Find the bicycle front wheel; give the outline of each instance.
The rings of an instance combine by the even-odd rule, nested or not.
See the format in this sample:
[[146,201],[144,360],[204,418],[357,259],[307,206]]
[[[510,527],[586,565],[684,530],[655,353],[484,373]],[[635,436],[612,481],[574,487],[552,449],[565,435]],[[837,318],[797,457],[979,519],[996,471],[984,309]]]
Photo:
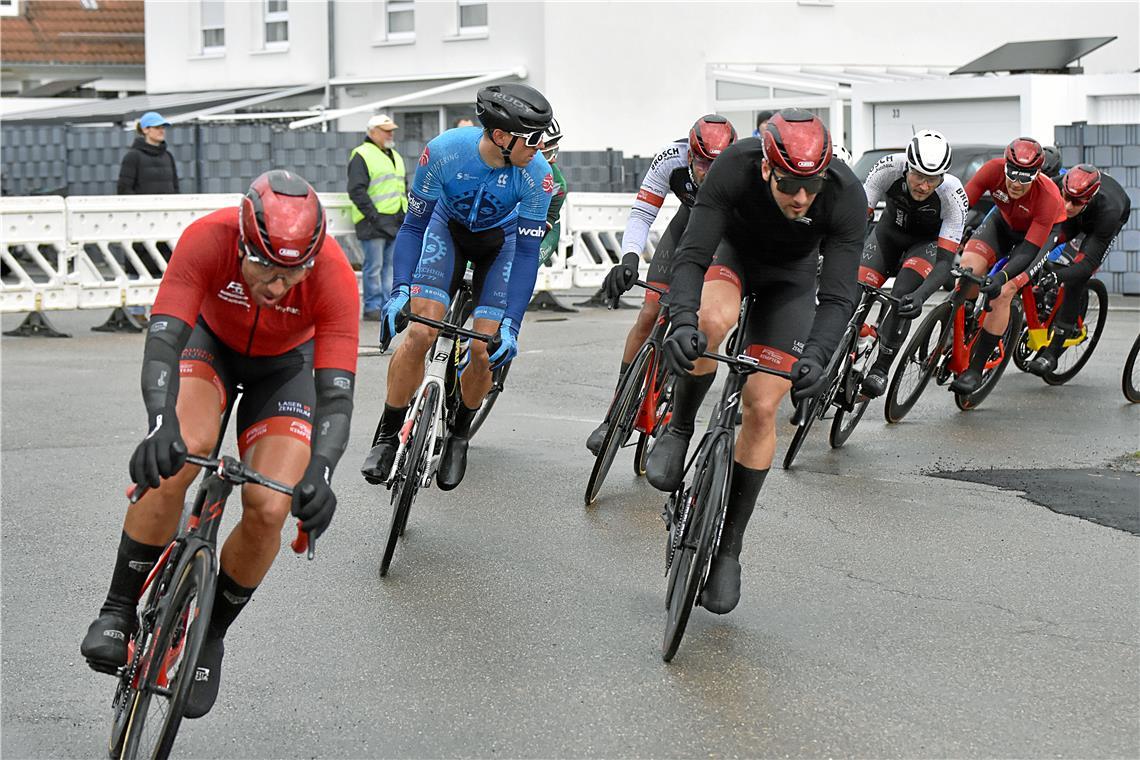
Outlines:
[[908,343],[892,378],[884,405],[885,418],[888,423],[899,423],[913,407],[921,395],[937,367],[945,346],[945,337],[951,328],[952,303],[947,301],[935,307],[926,317]]
[[387,575],[395,550],[398,539],[403,535],[412,504],[418,491],[430,457],[428,449],[437,411],[440,407],[438,385],[430,384],[425,387],[423,399],[409,435],[411,441],[405,448],[403,461],[398,469],[397,482],[393,490],[392,502],[393,506],[392,518],[379,572],[381,578]]
[[961,411],[968,411],[974,409],[986,398],[996,385],[1010,362],[1014,351],[1014,340],[1021,334],[1022,320],[1022,308],[1020,299],[1014,299],[1010,305],[1010,313],[1009,322],[1001,338],[1000,348],[1002,352],[998,364],[984,371],[981,384],[976,391],[968,395],[955,393],[955,403]]
[[677,513],[667,539],[672,542],[674,550],[667,577],[666,620],[662,655],[664,662],[670,662],[677,652],[690,616],[704,582],[712,555],[721,517],[724,511],[731,471],[730,465],[729,438],[721,434],[700,452],[694,465],[694,478]]
[[1084,332],[1084,337],[1080,342],[1065,349],[1058,358],[1057,368],[1043,377],[1048,385],[1061,385],[1075,377],[1090,359],[1104,329],[1108,308],[1108,298],[1106,286],[1099,279],[1089,279],[1081,310],[1081,326]]
[[137,690],[127,723],[119,758],[167,758],[180,725],[211,612],[216,578],[213,548],[201,546],[188,556],[176,573],[170,593],[159,603],[158,623],[145,644],[139,665]]
[[653,349],[647,343],[639,352],[622,378],[607,416],[609,427],[593,466],[585,494],[585,506],[593,504],[610,469],[618,450],[626,443],[633,431],[636,421],[636,417],[648,383],[647,373]]
[[1140,353],[1140,336],[1138,336],[1131,348],[1126,360],[1122,376],[1122,390],[1126,399],[1132,403],[1140,403],[1140,374],[1137,370],[1140,364],[1137,360]]
[[832,448],[839,448],[843,446],[851,435],[869,406],[871,399],[864,396],[857,399],[852,410],[848,412],[841,408],[836,410],[835,416],[829,434],[829,443]]

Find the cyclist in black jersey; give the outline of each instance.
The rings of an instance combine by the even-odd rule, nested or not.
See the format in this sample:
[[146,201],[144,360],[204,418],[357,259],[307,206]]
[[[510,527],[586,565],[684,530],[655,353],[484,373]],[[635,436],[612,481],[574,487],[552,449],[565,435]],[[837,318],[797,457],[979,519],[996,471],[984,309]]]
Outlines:
[[1061,191],[1067,218],[1061,225],[1061,241],[1065,241],[1064,253],[1072,263],[1068,266],[1054,268],[1045,278],[1054,278],[1065,285],[1065,296],[1052,323],[1052,337],[1049,345],[1039,351],[1036,357],[1028,363],[1027,369],[1034,374],[1044,376],[1055,370],[1066,339],[1077,334],[1076,322],[1089,280],[1099,267],[1117,235],[1127,222],[1131,209],[1130,199],[1120,184],[1109,175],[1088,164],[1080,164],[1053,180]]
[[756,296],[748,325],[734,348],[769,366],[791,371],[792,380],[760,373],[749,376],[743,392],[743,422],[738,439],[721,542],[702,594],[702,605],[716,614],[733,610],[740,594],[740,555],[744,532],[772,460],[776,441],[776,414],[783,396],[791,389],[795,402],[819,393],[826,381],[824,369],[855,309],[858,296],[857,274],[865,227],[866,199],[862,186],[847,166],[832,159],[831,135],[818,117],[796,108],[774,114],[761,139],[745,138],[722,152],[702,186],[675,258],[670,291],[670,316],[673,328],[662,349],[676,376],[673,416],[647,460],[647,478],[658,489],[671,492],[679,486],[698,408],[714,379],[716,361],[699,358],[706,346],[718,346],[737,321],[742,296]]
[[900,306],[886,316],[879,328],[879,352],[863,383],[862,392],[870,398],[880,396],[886,388],[888,372],[895,354],[909,332],[911,321],[921,313],[923,303],[946,282],[961,240],[967,209],[967,198],[960,181],[948,172],[953,151],[944,136],[933,130],[923,130],[912,138],[905,152],[885,156],[874,165],[864,183],[870,217],[879,199],[885,199],[885,207],[879,222],[865,242],[859,280],[878,288],[890,277],[895,276],[892,295],[901,299]]
[[[726,118],[715,114],[709,114],[697,120],[690,129],[687,139],[677,140],[655,156],[636,196],[622,239],[623,259],[607,275],[602,288],[609,299],[616,299],[633,287],[651,226],[670,191],[680,200],[681,206],[671,220],[654,251],[646,277],[647,282],[668,290],[675,247],[686,227],[699,187],[715,158],[737,139],[736,131]],[[627,336],[619,374],[619,382],[641,346],[649,336],[660,311],[659,294],[647,289],[644,302],[638,317]],[[586,447],[596,455],[600,449],[609,427],[608,421],[604,420],[587,438]]]

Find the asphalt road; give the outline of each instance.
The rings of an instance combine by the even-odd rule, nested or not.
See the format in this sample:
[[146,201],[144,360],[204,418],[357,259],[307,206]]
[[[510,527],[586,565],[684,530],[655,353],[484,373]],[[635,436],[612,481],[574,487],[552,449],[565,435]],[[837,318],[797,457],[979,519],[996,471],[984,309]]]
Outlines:
[[[888,428],[876,403],[843,451],[828,450],[824,424],[814,430],[791,473],[773,469],[745,542],[743,602],[724,618],[696,609],[676,660],[666,666],[659,657],[664,615],[662,496],[632,475],[630,452],[622,452],[595,508],[582,508],[582,494],[592,461],[582,443],[608,403],[622,340],[634,313],[593,310],[566,318],[531,317],[506,396],[474,443],[466,481],[457,492],[422,492],[387,580],[376,571],[390,515],[386,491],[366,485],[357,473],[381,406],[386,357],[362,356],[353,439],[335,480],[341,508],[313,563],[284,552],[228,638],[221,697],[209,717],[184,724],[174,754],[194,758],[435,757],[1137,757],[1140,751],[1140,540],[1133,534],[1054,512],[992,486],[929,477],[930,471],[984,468],[1096,468],[1140,449],[1140,408],[1125,403],[1119,389],[1123,357],[1140,327],[1137,311],[1112,311],[1098,354],[1071,384],[1056,389],[1012,369],[978,411],[959,413],[948,393],[932,387],[904,423]],[[112,680],[87,670],[77,646],[106,589],[125,504],[126,462],[146,422],[137,386],[142,337],[90,333],[103,314],[70,312],[53,318],[76,336],[68,340],[2,338],[2,746],[4,758],[95,757],[106,743]]]

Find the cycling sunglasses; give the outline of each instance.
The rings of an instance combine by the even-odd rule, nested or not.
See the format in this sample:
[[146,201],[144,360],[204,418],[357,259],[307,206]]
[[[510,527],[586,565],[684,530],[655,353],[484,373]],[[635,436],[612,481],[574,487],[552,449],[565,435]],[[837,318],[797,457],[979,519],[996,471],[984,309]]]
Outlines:
[[818,194],[824,187],[826,178],[823,174],[807,177],[782,176],[773,169],[772,175],[776,180],[777,189],[782,193],[788,195],[796,195],[801,189],[810,195]]
[[1088,204],[1092,199],[1091,197],[1082,199],[1075,198],[1063,192],[1062,193],[1064,200],[1075,206],[1084,206]]
[[525,147],[532,148],[537,148],[543,142],[543,138],[545,134],[545,130],[539,130],[527,133],[509,132],[512,136],[524,140]]
[[299,266],[293,267],[283,267],[250,252],[245,248],[245,258],[258,268],[256,279],[263,284],[269,284],[279,278],[290,284],[297,282],[302,276],[304,272],[310,269],[315,265],[316,259],[314,258]]
[[1025,170],[1007,163],[1005,166],[1005,175],[1008,180],[1015,183],[1024,185],[1032,183],[1038,174],[1037,170]]

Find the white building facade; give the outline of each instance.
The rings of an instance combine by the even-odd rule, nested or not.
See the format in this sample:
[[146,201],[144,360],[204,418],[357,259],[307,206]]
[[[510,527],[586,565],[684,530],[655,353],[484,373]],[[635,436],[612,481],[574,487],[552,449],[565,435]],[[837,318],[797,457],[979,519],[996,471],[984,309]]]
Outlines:
[[[760,3],[523,2],[459,0],[247,0],[146,0],[147,86],[150,93],[312,85],[312,92],[272,105],[284,111],[366,108],[331,119],[332,129],[358,130],[374,109],[393,113],[407,142],[423,142],[470,112],[477,81],[522,79],[547,93],[567,134],[563,146],[572,150],[612,147],[646,156],[683,132],[695,117],[712,110],[728,115],[742,134],[750,134],[756,111],[794,105],[815,109],[857,154],[870,147],[896,145],[912,126],[943,128],[953,140],[1001,143],[1017,132],[1051,142],[1055,124],[1140,122],[1140,2],[867,3],[844,0],[807,0]],[[1117,39],[1079,61],[1086,75],[947,76],[949,71],[1009,41],[1116,35]]]

